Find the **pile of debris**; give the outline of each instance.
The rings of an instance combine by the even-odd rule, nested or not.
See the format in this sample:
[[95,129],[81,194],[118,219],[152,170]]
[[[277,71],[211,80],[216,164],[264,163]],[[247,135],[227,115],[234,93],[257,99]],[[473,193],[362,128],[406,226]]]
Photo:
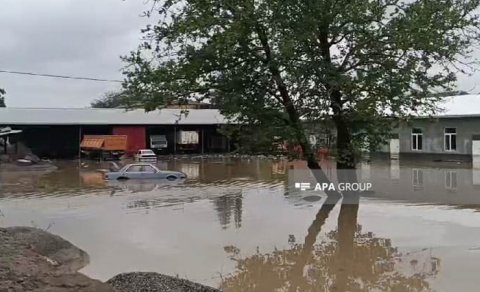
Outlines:
[[0,157],[0,162],[7,163],[11,163],[18,166],[29,166],[43,164],[49,164],[49,161],[42,160],[36,155],[25,145],[17,139],[17,134],[21,133],[21,130],[14,130],[9,127],[0,128],[0,149],[2,149]]
[[39,157],[32,153],[28,153],[22,158],[17,159],[16,162],[17,165],[25,166],[37,164],[44,162],[48,162],[46,161],[42,161]]
[[3,127],[5,128],[0,128],[0,162],[9,162],[10,160],[9,151],[8,151],[11,145],[10,143],[10,139],[9,137],[15,134],[21,133],[23,131],[17,130],[13,130],[9,127]]

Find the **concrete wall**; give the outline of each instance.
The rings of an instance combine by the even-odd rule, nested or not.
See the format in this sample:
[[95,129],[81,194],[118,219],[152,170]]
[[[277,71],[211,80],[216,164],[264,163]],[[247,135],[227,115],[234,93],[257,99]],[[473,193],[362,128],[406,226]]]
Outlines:
[[[472,136],[480,134],[480,118],[471,118],[453,118],[431,119],[419,119],[410,121],[409,123],[404,125],[399,129],[400,147],[400,153],[418,153],[441,154],[472,155]],[[456,128],[457,138],[456,137],[457,146],[455,151],[445,151],[444,146],[444,128]],[[411,145],[411,138],[412,128],[418,128],[422,129],[423,135],[423,150],[412,150]]]

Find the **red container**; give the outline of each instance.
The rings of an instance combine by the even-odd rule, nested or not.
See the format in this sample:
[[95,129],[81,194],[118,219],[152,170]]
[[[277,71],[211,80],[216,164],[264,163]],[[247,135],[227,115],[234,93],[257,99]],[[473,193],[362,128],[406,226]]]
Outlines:
[[113,127],[113,135],[127,135],[127,147],[126,154],[131,156],[141,149],[146,149],[146,128],[141,126],[131,126],[127,127]]

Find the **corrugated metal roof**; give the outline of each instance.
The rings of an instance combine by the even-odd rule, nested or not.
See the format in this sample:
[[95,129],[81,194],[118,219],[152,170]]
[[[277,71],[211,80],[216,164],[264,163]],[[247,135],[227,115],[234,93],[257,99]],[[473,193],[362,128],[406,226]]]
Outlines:
[[189,109],[187,114],[182,114],[180,109],[164,109],[155,111],[147,112],[143,110],[134,110],[128,111],[121,109],[63,108],[10,108],[0,108],[0,125],[172,125],[176,124],[183,125],[203,125],[226,124],[227,122],[224,116],[216,109]]
[[[180,109],[165,109],[149,112],[143,110],[105,109],[80,108],[0,108],[0,125],[172,125],[176,124],[183,125],[203,125],[226,124],[228,123],[224,116],[216,109],[188,109],[188,115],[182,114]],[[476,116],[480,117],[480,94],[476,95],[463,95],[447,97],[437,106],[441,110],[434,116],[439,117],[459,117]]]

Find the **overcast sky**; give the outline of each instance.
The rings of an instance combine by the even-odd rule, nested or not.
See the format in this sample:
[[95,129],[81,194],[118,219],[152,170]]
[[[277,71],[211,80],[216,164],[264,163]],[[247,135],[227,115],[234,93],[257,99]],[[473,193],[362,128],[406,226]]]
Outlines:
[[[120,70],[123,65],[119,57],[136,48],[140,38],[140,29],[144,27],[148,20],[139,16],[147,7],[144,0],[0,0],[0,70],[25,71],[61,75],[70,75],[109,79],[123,79]],[[0,87],[7,90],[7,107],[85,107],[104,93],[119,88],[120,84],[87,81],[55,79],[15,75],[0,73]],[[480,87],[475,87],[475,81],[480,78],[478,73],[471,77],[459,76],[459,88],[468,91],[480,92]]]
[[[139,16],[145,8],[145,0],[0,0],[0,70],[26,71],[62,75],[84,76],[108,79],[123,79],[120,70],[123,65],[119,57],[136,48],[139,43],[141,29],[148,20]],[[0,88],[4,88],[7,92],[6,102],[9,107],[84,107],[107,91],[119,88],[120,84],[88,81],[53,79],[0,73]]]

